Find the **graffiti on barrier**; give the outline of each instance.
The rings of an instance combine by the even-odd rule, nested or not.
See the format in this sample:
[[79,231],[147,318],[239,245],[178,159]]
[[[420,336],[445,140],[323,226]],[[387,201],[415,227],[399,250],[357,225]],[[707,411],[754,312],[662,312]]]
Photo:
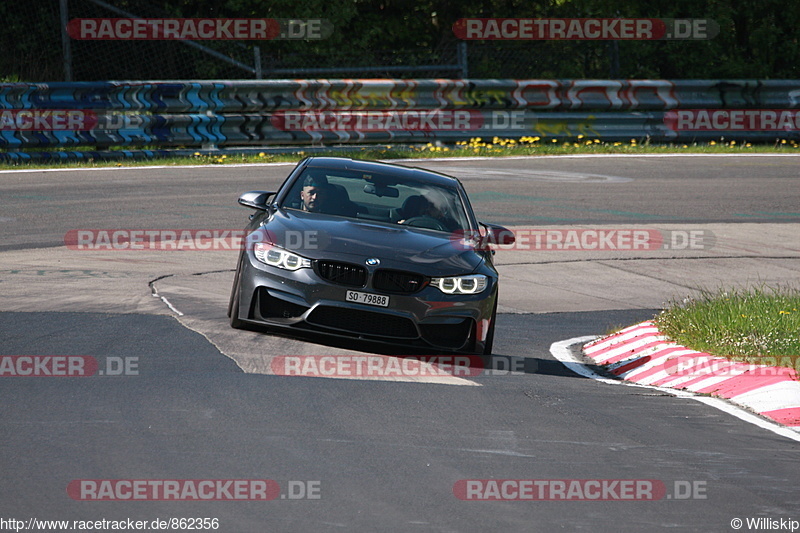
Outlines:
[[[483,136],[518,137],[527,135],[571,139],[579,135],[606,140],[650,137],[651,141],[712,139],[724,133],[727,139],[771,139],[777,133],[794,138],[800,136],[797,117],[785,111],[800,107],[800,80],[535,80],[344,79],[338,80],[249,80],[144,82],[0,83],[0,148],[15,150],[93,146],[220,147],[298,143],[307,144],[334,142],[405,142],[466,140],[477,131]],[[727,115],[718,111],[739,110],[744,113]]]

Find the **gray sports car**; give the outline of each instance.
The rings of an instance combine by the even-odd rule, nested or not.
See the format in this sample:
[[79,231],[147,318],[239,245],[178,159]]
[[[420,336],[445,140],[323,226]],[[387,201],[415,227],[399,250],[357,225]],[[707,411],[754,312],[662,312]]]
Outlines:
[[464,189],[456,178],[425,170],[378,162],[329,157],[314,157],[301,160],[277,192],[251,191],[238,198],[241,205],[256,209],[247,228],[248,237],[239,257],[228,312],[232,328],[245,328],[258,325],[303,330],[442,351],[489,355],[492,350],[498,294],[498,277],[489,243],[512,244],[514,234],[502,227],[477,222]]

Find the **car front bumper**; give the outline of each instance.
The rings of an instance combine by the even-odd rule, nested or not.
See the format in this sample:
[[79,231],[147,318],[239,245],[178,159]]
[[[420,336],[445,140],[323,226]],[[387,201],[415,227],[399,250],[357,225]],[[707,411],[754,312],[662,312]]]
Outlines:
[[[448,351],[482,353],[492,317],[497,291],[496,278],[490,275],[488,285],[481,293],[470,295],[448,295],[429,285],[412,294],[400,294],[376,290],[371,287],[374,269],[369,269],[366,286],[358,287],[334,283],[321,277],[316,267],[290,271],[264,264],[257,260],[251,251],[246,251],[241,267],[239,319],[250,324],[319,332],[334,335]],[[389,306],[383,307],[346,301],[348,290],[389,296]]]

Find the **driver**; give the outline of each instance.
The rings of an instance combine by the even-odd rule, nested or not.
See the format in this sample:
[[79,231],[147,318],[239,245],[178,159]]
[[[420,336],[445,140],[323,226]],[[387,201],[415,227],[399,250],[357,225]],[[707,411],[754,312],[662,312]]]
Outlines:
[[304,211],[315,212],[321,212],[324,207],[329,196],[329,185],[327,179],[324,175],[308,175],[303,180],[302,184],[303,186],[300,192],[301,201],[301,207]]

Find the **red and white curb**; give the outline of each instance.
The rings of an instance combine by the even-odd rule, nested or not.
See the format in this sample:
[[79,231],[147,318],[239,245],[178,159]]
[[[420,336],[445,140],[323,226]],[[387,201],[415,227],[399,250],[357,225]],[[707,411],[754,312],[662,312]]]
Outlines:
[[637,384],[689,391],[698,394],[707,394],[725,399],[762,415],[800,434],[800,383],[797,372],[792,368],[752,364],[734,361],[689,349],[670,341],[660,333],[651,320],[626,328],[612,335],[592,341],[583,346],[584,354],[616,376]]

